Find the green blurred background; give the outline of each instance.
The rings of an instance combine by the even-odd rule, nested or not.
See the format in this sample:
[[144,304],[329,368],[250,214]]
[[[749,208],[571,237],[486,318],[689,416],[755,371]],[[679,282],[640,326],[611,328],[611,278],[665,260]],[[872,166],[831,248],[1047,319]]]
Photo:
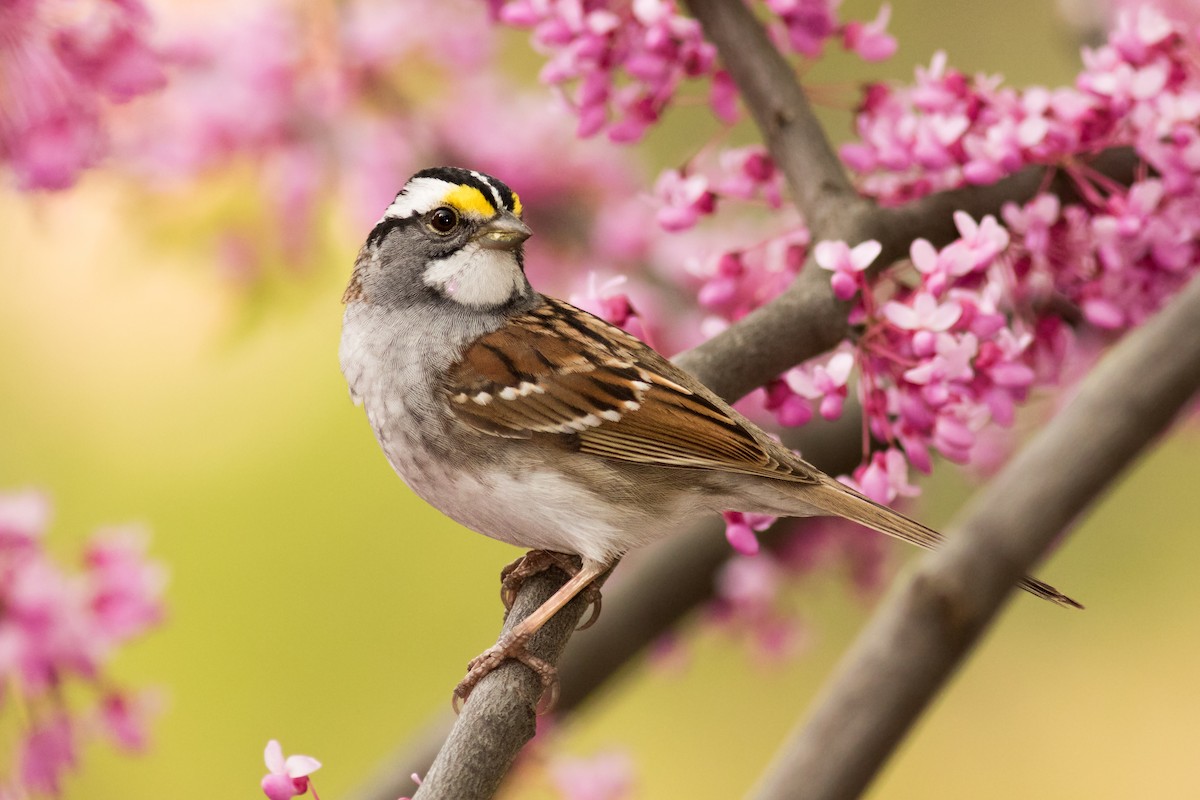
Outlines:
[[[92,747],[67,797],[255,797],[267,738],[326,762],[315,778],[325,800],[338,798],[431,714],[442,712],[467,660],[494,640],[500,616],[495,574],[517,551],[458,528],[412,496],[387,467],[359,410],[350,405],[336,361],[341,289],[363,231],[347,232],[319,268],[276,281],[263,297],[252,299],[188,246],[189,227],[208,201],[180,196],[155,213],[172,219],[166,241],[140,233],[146,203],[104,176],[92,175],[75,191],[49,198],[0,194],[0,487],[43,486],[54,498],[53,548],[69,559],[85,536],[101,524],[138,520],[153,530],[152,553],[171,566],[168,624],[122,654],[113,671],[128,684],[161,686],[165,702],[149,755],[133,759]],[[1197,794],[1200,645],[1199,537],[1195,536],[1197,434],[1184,428],[1152,452],[1091,512],[1041,575],[1087,603],[1087,613],[1071,614],[1019,597],[872,789],[873,798],[1184,797]],[[690,660],[682,672],[636,668],[561,731],[560,751],[582,755],[628,746],[636,757],[640,798],[735,798],[749,786],[870,612],[832,572],[796,590],[794,598],[815,633],[803,658],[785,667],[763,667],[726,639],[697,625],[685,632]],[[1068,82],[1078,58],[1045,2],[984,3],[897,2],[892,22],[902,50],[885,68],[835,58],[810,75],[818,97],[864,77],[905,77],[940,46],[966,71],[1003,72],[1015,84]],[[933,524],[945,523],[972,488],[948,467],[929,482],[918,515]],[[544,779],[531,775],[514,795],[550,797]],[[872,17],[871,3],[846,3],[845,17]],[[845,135],[845,115],[830,111],[830,128]],[[897,548],[896,565],[912,554]]]

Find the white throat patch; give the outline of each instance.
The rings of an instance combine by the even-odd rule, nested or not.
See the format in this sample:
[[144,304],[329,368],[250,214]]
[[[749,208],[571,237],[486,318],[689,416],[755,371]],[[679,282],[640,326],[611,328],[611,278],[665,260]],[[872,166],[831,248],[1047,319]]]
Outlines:
[[470,242],[446,258],[433,262],[426,268],[423,278],[425,284],[440,290],[448,297],[468,306],[483,307],[502,305],[514,297],[525,293],[525,280],[514,254],[511,250],[483,248],[476,242]]

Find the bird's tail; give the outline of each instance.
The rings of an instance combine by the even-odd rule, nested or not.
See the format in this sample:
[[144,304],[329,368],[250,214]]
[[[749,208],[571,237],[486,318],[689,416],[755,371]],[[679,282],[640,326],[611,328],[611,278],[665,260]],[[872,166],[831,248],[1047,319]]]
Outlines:
[[[825,490],[806,494],[805,501],[831,515],[842,516],[872,529],[927,549],[935,549],[945,540],[940,533],[872,500],[840,483],[835,485],[826,485]],[[1046,583],[1025,575],[1019,584],[1022,589],[1036,596],[1064,607],[1083,609],[1082,605]]]

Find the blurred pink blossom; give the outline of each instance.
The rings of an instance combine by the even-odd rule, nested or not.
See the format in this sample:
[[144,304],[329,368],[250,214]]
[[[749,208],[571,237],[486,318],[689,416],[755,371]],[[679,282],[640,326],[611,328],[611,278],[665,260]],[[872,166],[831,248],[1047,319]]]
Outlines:
[[72,185],[83,170],[96,164],[107,153],[107,120],[110,103],[121,103],[161,87],[165,81],[160,54],[147,40],[152,19],[138,0],[85,0],[65,14],[61,0],[26,0],[0,4],[0,91],[5,99],[0,104],[0,161],[12,169],[19,189],[63,189]]
[[59,712],[30,729],[24,738],[19,758],[21,784],[28,792],[59,795],[63,776],[77,764],[76,728],[66,713]]
[[663,204],[657,214],[658,223],[667,231],[680,231],[694,226],[701,216],[713,213],[716,206],[716,196],[709,187],[707,179],[703,175],[695,174],[685,176],[676,170],[665,170],[659,177],[655,185],[655,194]]
[[610,751],[597,754],[589,758],[573,757],[555,757],[548,766],[551,780],[563,800],[621,800],[630,796],[635,782],[634,766],[631,757],[623,751]]
[[[52,561],[44,546],[43,533],[49,518],[49,503],[44,495],[35,491],[0,494],[0,682],[21,696],[16,699],[30,710],[14,772],[26,791],[55,794],[64,773],[74,767],[79,744],[98,734],[127,749],[140,749],[147,740],[142,705],[121,690],[104,670],[118,647],[162,620],[161,595],[163,584],[161,568],[145,559],[144,544],[122,531],[101,532],[88,543],[84,572],[71,575]],[[74,684],[90,687],[98,696],[94,709],[76,710]],[[102,723],[98,726],[89,723],[94,717]]]
[[891,6],[886,3],[881,6],[875,19],[866,23],[853,21],[846,24],[843,31],[843,38],[846,48],[855,52],[866,61],[871,62],[888,60],[897,51],[897,42],[886,30],[891,14]]

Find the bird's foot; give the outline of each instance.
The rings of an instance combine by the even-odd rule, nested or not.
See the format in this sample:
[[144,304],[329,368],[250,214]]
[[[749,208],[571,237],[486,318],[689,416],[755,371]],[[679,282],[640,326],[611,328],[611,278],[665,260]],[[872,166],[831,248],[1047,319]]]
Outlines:
[[[551,568],[558,568],[569,577],[574,577],[581,570],[581,561],[580,557],[554,551],[542,550],[532,550],[502,569],[501,574],[501,598],[507,614],[511,609],[517,594],[526,580]],[[602,601],[601,589],[594,584],[590,584],[580,593],[589,605],[589,614],[576,630],[583,630],[592,626],[599,617]]]
[[557,701],[559,693],[559,681],[556,668],[548,662],[528,652],[526,645],[529,637],[508,632],[504,634],[496,644],[469,662],[467,674],[454,690],[452,704],[455,712],[459,713],[479,681],[509,659],[517,660],[532,670],[541,681],[542,693],[536,707],[537,714],[545,714],[553,708]]

